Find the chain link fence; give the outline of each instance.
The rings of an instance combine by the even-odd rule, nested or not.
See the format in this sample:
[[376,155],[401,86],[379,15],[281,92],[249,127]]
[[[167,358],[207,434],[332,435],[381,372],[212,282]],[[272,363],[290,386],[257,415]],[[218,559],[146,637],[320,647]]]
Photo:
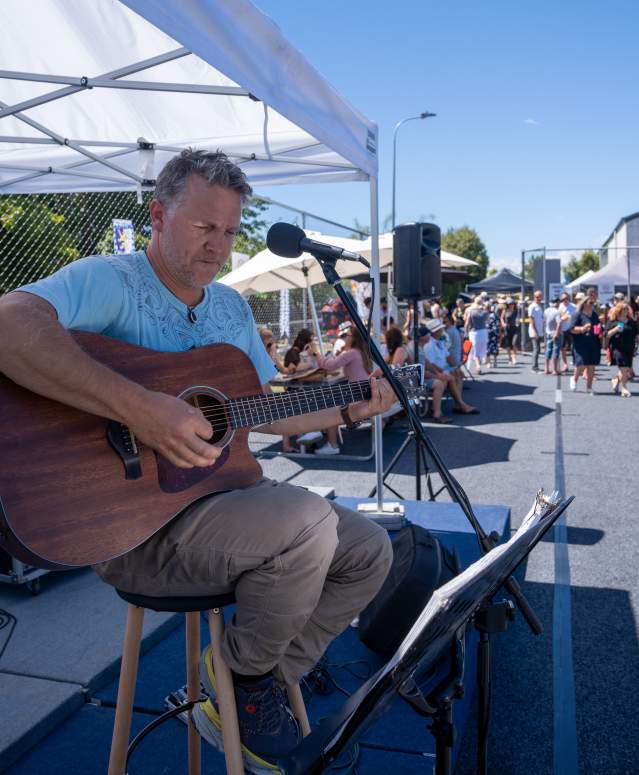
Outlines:
[[[148,207],[153,192],[145,192],[139,201],[136,192],[84,192],[65,194],[0,195],[0,295],[46,276],[77,259],[88,255],[113,253],[146,248],[151,236],[151,225]],[[248,298],[258,326],[269,327],[278,339],[291,341],[302,327],[313,327],[309,296],[305,289],[293,289],[287,295],[276,292],[254,294]],[[329,235],[363,237],[366,229],[338,224],[278,203],[268,202],[257,216],[262,238],[270,225],[277,221],[285,221]],[[313,286],[316,312],[322,329],[332,338],[339,322],[344,319],[333,288],[326,283]],[[260,243],[260,239],[251,241],[252,246]],[[237,250],[247,250],[240,243]],[[230,262],[224,271],[231,271]]]

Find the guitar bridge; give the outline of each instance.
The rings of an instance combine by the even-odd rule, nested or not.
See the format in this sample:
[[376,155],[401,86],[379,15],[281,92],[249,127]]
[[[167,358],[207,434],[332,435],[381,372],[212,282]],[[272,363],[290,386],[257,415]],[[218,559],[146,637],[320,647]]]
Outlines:
[[109,443],[112,448],[120,458],[124,466],[125,474],[125,479],[139,479],[142,475],[142,471],[140,459],[136,443],[134,436],[126,425],[115,421],[109,421],[107,425],[106,435]]

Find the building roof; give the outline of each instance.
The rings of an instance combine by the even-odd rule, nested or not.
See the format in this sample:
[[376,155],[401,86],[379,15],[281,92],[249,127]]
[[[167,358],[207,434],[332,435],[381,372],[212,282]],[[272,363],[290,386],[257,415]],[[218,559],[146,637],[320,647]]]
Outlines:
[[602,246],[605,248],[623,224],[636,219],[639,219],[639,212],[635,212],[635,213],[622,217],[614,228],[609,236],[604,242]]

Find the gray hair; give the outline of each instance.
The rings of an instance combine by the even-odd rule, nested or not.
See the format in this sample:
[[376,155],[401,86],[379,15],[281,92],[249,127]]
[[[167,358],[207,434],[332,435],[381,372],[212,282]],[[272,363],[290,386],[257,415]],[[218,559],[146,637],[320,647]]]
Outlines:
[[192,175],[199,175],[210,185],[217,185],[238,191],[243,206],[252,198],[252,190],[242,169],[230,160],[226,154],[219,150],[214,152],[210,151],[187,148],[168,162],[161,171],[157,178],[155,190],[155,198],[165,206],[169,207],[179,203],[187,183],[188,178]]

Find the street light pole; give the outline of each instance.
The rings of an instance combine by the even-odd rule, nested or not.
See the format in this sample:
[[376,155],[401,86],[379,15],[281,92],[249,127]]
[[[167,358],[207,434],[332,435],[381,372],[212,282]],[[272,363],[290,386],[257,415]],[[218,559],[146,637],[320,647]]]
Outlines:
[[396,206],[396,160],[397,134],[400,126],[409,121],[414,120],[423,119],[436,116],[437,114],[426,111],[418,115],[403,119],[396,124],[393,137],[393,161],[392,184],[392,218],[391,229],[394,229],[396,222]]

